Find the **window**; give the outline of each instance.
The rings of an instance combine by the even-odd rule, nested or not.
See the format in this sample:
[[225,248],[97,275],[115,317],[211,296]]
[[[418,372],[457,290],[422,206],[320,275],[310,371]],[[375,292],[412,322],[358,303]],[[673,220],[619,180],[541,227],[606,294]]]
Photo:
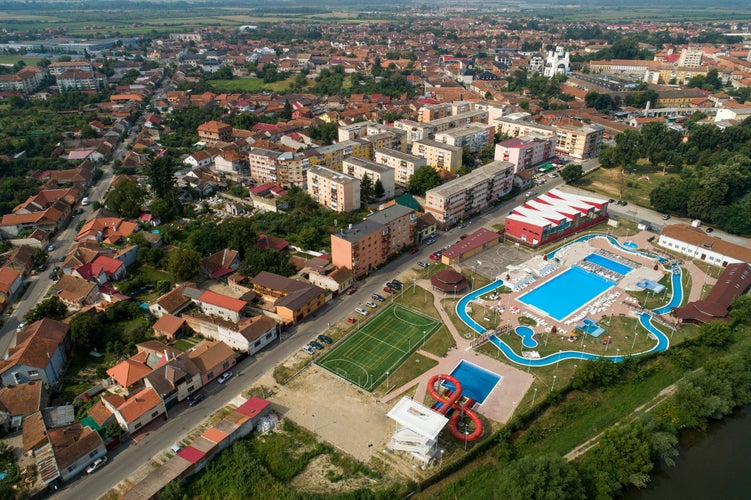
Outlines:
[[260,340],[256,340],[258,341],[254,342],[253,346],[255,347],[259,347],[261,345],[261,341]]
[[89,458],[92,458],[98,455],[98,450],[95,450],[89,453]]
[[134,429],[137,429],[141,427],[142,425],[142,423],[138,422],[140,423],[137,423],[134,427]]
[[39,377],[39,373],[38,370],[29,370],[28,372],[28,376],[31,378],[35,377]]
[[154,418],[158,416],[159,412],[158,410],[156,411],[154,411],[151,415],[152,418]]
[[225,370],[230,367],[230,363],[229,361],[225,361],[222,366],[223,366],[223,370],[224,368]]

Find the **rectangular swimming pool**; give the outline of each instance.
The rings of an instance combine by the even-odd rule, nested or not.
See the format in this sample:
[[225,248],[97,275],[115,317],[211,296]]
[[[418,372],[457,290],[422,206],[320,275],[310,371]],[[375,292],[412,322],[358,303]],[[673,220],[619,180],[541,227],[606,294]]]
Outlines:
[[[476,402],[482,404],[495,387],[500,381],[502,377],[495,373],[462,359],[450,374],[458,380],[462,385],[462,390],[464,396],[473,398]],[[455,389],[452,383],[445,381],[442,384],[453,391]]]
[[519,301],[534,307],[544,312],[551,317],[559,321],[565,318],[608,289],[616,284],[613,282],[575,266],[518,298]]
[[589,254],[584,260],[592,263],[604,268],[608,269],[622,275],[626,274],[633,269],[630,267],[598,254]]

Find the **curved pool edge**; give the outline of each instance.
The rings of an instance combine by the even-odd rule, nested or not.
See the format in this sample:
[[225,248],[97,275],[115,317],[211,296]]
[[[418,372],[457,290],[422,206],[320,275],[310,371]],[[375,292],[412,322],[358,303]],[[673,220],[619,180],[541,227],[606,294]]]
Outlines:
[[[614,362],[620,362],[629,357],[665,351],[670,347],[669,337],[652,324],[652,314],[662,315],[670,311],[681,303],[683,299],[682,270],[677,264],[673,264],[671,268],[672,291],[670,300],[666,305],[648,312],[642,312],[637,317],[639,324],[657,340],[655,346],[648,350],[627,355],[601,355],[577,351],[560,351],[541,358],[527,358],[519,355],[507,344],[496,335],[491,335],[489,339],[504,355],[508,360],[520,365],[530,367],[541,367],[548,366],[563,360],[593,360],[602,359]],[[488,330],[472,319],[466,311],[468,304],[482,295],[503,285],[503,280],[497,280],[464,296],[457,302],[455,310],[458,317],[469,327],[478,334],[483,334]],[[580,241],[584,241],[598,237],[605,237],[620,248],[622,247],[613,236],[601,234],[589,234],[576,239],[547,255],[554,256],[556,252],[567,246]],[[665,262],[664,258],[644,252],[635,252],[626,248],[622,250],[655,258],[661,262]]]

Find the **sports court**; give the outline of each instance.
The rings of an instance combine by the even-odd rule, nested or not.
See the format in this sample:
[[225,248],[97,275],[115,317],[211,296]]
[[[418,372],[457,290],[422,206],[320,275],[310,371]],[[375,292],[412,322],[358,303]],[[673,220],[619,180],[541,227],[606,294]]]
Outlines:
[[392,373],[441,326],[440,322],[423,314],[396,304],[391,304],[363,326],[319,359],[317,364],[351,383],[371,392],[386,378],[386,372]]

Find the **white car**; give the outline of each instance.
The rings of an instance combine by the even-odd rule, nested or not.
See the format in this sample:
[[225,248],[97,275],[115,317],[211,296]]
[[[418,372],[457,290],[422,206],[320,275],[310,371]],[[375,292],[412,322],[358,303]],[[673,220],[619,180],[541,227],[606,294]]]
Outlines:
[[367,306],[371,308],[376,308],[377,306],[374,302],[370,301],[368,301],[364,304]]
[[86,468],[86,474],[90,474],[94,472],[105,465],[108,461],[108,457],[107,456],[103,456],[103,457],[98,458]]
[[359,307],[355,309],[355,312],[364,316],[366,316],[370,313],[368,311],[362,308]]
[[227,380],[231,378],[233,374],[232,371],[227,371],[220,375],[218,379],[218,383],[221,384],[225,383]]
[[315,350],[307,344],[302,347],[302,349],[303,351],[310,355],[314,355],[315,354]]

